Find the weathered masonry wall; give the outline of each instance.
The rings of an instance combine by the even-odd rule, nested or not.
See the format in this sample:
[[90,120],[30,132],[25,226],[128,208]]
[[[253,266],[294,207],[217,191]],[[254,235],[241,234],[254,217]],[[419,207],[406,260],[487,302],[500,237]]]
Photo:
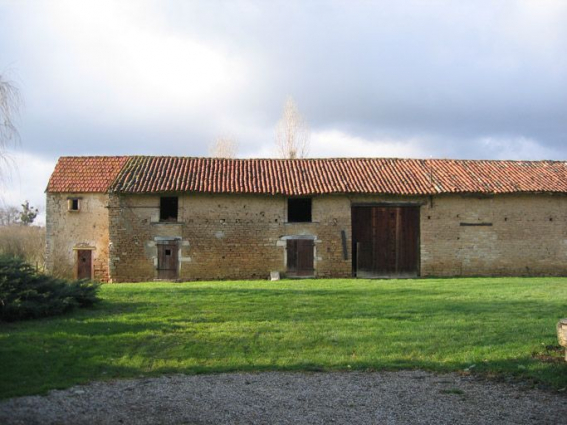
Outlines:
[[318,277],[330,276],[346,277],[351,275],[350,257],[344,258],[341,234],[343,229],[350,245],[350,209],[348,199],[333,197],[313,197],[312,211],[313,223],[285,223],[287,199],[281,196],[215,195],[190,194],[179,196],[179,223],[159,223],[159,196],[111,196],[110,220],[111,224],[111,250],[110,267],[114,281],[134,281],[151,280],[157,276],[157,244],[161,239],[179,239],[180,251],[179,280],[210,279],[268,278],[270,271],[286,272],[286,236],[312,236],[315,240],[315,272]]
[[[157,244],[164,239],[179,239],[180,280],[211,279],[267,278],[270,271],[286,272],[286,237],[308,236],[314,239],[315,276],[320,277],[350,277],[352,268],[351,235],[351,204],[406,203],[420,204],[420,276],[535,275],[567,275],[567,195],[501,195],[486,197],[451,195],[431,197],[345,196],[321,196],[313,198],[313,223],[286,223],[286,198],[281,196],[219,195],[187,194],[179,197],[179,223],[159,223],[159,196],[87,194],[47,194],[47,233],[46,264],[48,269],[59,275],[73,277],[76,271],[76,249],[92,249],[94,278],[99,280],[130,281],[152,280],[157,277]],[[81,198],[80,212],[68,211],[67,200],[73,197]],[[346,237],[346,259],[343,251],[342,230]]]
[[[75,277],[76,273],[77,249],[92,249],[92,258],[93,264],[92,269],[94,279],[105,281],[109,279],[108,268],[109,226],[107,205],[109,196],[104,194],[58,193],[48,193],[46,201],[46,264],[47,270],[56,275],[71,278]],[[80,211],[68,211],[68,198],[80,198]]]
[[421,207],[421,276],[527,275],[567,275],[567,196],[539,194],[525,195],[500,195],[485,197],[447,195],[431,198],[427,204]]
[[[451,195],[431,197],[349,196],[313,196],[313,223],[286,223],[286,198],[282,196],[221,195],[187,194],[179,197],[179,223],[159,223],[159,195],[110,195],[110,272],[114,281],[142,281],[157,278],[157,244],[164,239],[179,240],[179,280],[267,278],[270,271],[286,272],[286,236],[312,236],[315,242],[315,276],[320,277],[350,277],[352,272],[351,231],[351,204],[404,203],[420,204],[420,276],[535,275],[567,275],[567,196],[547,195],[500,195],[489,197]],[[341,231],[345,231],[347,252],[344,257]]]

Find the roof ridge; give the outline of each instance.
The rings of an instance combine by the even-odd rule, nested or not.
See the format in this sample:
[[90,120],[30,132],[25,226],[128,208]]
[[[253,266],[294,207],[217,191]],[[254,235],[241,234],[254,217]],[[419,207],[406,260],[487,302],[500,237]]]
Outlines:
[[319,161],[343,161],[364,160],[419,161],[433,162],[437,161],[474,162],[515,163],[567,163],[567,160],[539,159],[541,160],[523,159],[482,159],[476,158],[472,159],[466,158],[449,158],[445,157],[431,158],[415,158],[393,157],[321,157],[299,158],[272,158],[262,157],[240,158],[222,158],[206,156],[159,155],[78,155],[62,156],[58,159],[104,158],[161,158],[188,159],[205,160],[228,161],[298,161],[302,162]]

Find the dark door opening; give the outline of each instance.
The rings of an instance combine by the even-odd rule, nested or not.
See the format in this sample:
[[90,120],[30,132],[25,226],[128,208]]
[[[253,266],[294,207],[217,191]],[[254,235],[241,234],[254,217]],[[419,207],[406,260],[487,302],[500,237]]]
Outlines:
[[77,250],[77,279],[92,279],[92,250]]
[[166,243],[161,243],[157,245],[158,251],[158,279],[174,280],[178,278],[178,245],[177,241],[169,241]]
[[291,277],[309,277],[314,276],[314,243],[312,239],[287,239],[287,275]]
[[358,206],[352,208],[352,220],[353,244],[352,248],[353,274],[358,277],[415,277],[419,275],[419,207],[407,206]]

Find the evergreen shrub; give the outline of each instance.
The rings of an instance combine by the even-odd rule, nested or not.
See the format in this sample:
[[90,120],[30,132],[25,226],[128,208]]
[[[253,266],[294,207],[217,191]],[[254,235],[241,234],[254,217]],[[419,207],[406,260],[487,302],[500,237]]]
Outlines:
[[13,321],[43,317],[63,314],[78,307],[89,307],[98,302],[97,294],[100,284],[89,280],[84,280],[69,281],[40,273],[36,272],[33,267],[16,257],[0,256],[0,321]]

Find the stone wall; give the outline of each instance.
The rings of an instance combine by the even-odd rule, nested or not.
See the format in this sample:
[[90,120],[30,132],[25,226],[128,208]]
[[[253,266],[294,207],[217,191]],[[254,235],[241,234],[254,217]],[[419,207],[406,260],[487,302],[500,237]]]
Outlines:
[[[506,195],[483,197],[452,195],[432,197],[350,196],[317,196],[313,198],[313,223],[286,223],[286,198],[281,196],[219,195],[190,194],[179,197],[179,224],[159,223],[159,196],[115,196],[111,210],[112,234],[111,270],[116,281],[150,280],[156,277],[157,243],[160,238],[178,238],[180,265],[179,275],[181,280],[267,278],[270,271],[286,272],[286,236],[312,236],[315,241],[315,274],[319,277],[351,277],[351,224],[350,209],[352,203],[409,202],[421,204],[420,234],[421,276],[530,275],[567,275],[567,197],[546,195]],[[341,231],[345,231],[347,254],[344,258]]]
[[111,230],[111,271],[114,281],[133,281],[150,280],[157,277],[157,242],[164,238],[179,239],[180,280],[268,278],[270,271],[286,272],[286,236],[313,236],[315,240],[315,276],[348,277],[351,273],[350,255],[344,260],[342,245],[341,230],[345,231],[350,245],[350,219],[349,200],[343,197],[314,197],[312,211],[313,223],[286,223],[286,198],[280,196],[220,195],[191,194],[179,197],[179,223],[159,223],[159,196],[112,196],[110,212]]
[[422,207],[421,216],[421,276],[428,276],[532,275],[567,275],[567,197],[563,195],[526,194],[524,195],[497,195],[489,197],[447,195],[435,197]]
[[[178,240],[180,264],[179,280],[268,278],[270,271],[286,272],[286,238],[300,236],[314,238],[315,276],[320,277],[350,277],[352,272],[351,204],[412,202],[420,205],[420,276],[543,275],[567,275],[567,196],[538,194],[534,195],[499,195],[488,197],[449,195],[430,197],[356,196],[313,196],[312,223],[287,223],[286,198],[282,196],[185,194],[179,197],[179,223],[159,223],[159,195],[82,195],[86,202],[80,213],[66,212],[66,196],[49,194],[48,199],[48,265],[53,265],[54,252],[62,253],[70,265],[74,259],[72,249],[87,244],[95,248],[95,274],[103,280],[107,275],[108,219],[110,223],[109,271],[113,281],[143,281],[157,278],[157,245],[167,239]],[[342,230],[346,237],[346,259],[343,251]]]
[[[77,249],[92,249],[93,275],[96,280],[107,281],[109,277],[108,268],[108,248],[109,244],[108,213],[107,207],[109,195],[101,194],[67,193],[63,194],[55,193],[48,193],[46,201],[46,267],[48,271],[56,275],[71,278],[76,276]],[[80,198],[80,211],[68,211],[68,198]]]

